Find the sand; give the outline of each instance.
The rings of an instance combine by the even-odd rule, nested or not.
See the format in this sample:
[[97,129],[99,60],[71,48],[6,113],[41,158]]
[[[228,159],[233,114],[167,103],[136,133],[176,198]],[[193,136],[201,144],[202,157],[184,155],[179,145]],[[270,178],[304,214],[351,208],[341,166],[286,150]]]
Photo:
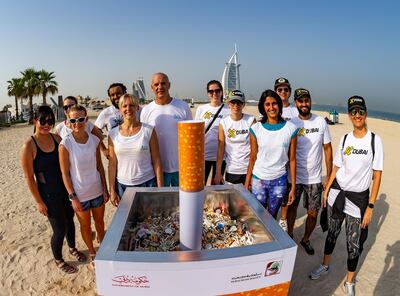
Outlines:
[[[86,263],[82,264],[77,262],[68,254],[66,243],[64,247],[64,256],[66,261],[71,262],[79,268],[78,274],[68,275],[58,270],[54,264],[50,248],[51,228],[46,218],[39,213],[25,182],[18,160],[20,150],[24,140],[32,134],[32,126],[20,125],[0,130],[0,187],[1,191],[0,208],[0,267],[1,272],[0,295],[96,295],[95,273]],[[400,231],[395,229],[399,227],[400,203],[396,188],[399,176],[400,159],[397,155],[399,141],[395,130],[400,129],[400,123],[368,118],[368,124],[371,129],[382,137],[385,149],[385,165],[381,187],[374,211],[373,219],[369,229],[369,236],[359,263],[356,288],[359,295],[398,295],[400,291]],[[300,245],[299,247],[289,295],[343,295],[342,286],[346,271],[346,263],[347,255],[343,230],[339,238],[332,260],[330,272],[318,281],[308,280],[308,273],[321,262],[325,235],[318,226],[310,239],[317,253],[313,256],[307,255]],[[352,130],[347,115],[340,114],[340,125],[330,126],[334,152],[341,135]],[[306,211],[299,207],[294,236],[295,241],[299,242],[303,234]],[[86,248],[81,238],[77,219],[75,218],[77,247],[87,253]],[[106,209],[105,224],[109,224],[115,211],[112,205],[108,203]],[[246,113],[257,114],[256,107],[246,107]],[[325,117],[326,113],[314,112]]]

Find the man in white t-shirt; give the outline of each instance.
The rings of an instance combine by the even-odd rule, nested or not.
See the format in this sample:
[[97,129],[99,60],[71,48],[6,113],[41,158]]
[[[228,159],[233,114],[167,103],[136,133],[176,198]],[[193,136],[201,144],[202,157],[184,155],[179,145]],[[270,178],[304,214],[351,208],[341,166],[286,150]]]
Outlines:
[[149,104],[143,107],[140,117],[140,121],[154,126],[156,131],[160,150],[161,161],[164,174],[164,186],[179,186],[178,161],[178,137],[177,122],[179,121],[192,119],[192,114],[189,105],[185,102],[179,99],[171,97],[169,93],[170,83],[168,76],[163,73],[157,73],[153,75],[152,80],[151,87],[155,95],[155,100]]
[[[331,138],[327,123],[322,117],[311,113],[311,99],[310,92],[304,88],[295,89],[294,100],[299,113],[298,117],[292,118],[291,122],[295,124],[299,130],[297,139],[296,158],[296,189],[294,202],[288,206],[287,218],[288,226],[288,234],[293,238],[293,229],[296,218],[298,206],[303,192],[303,204],[307,211],[307,216],[304,235],[300,243],[309,255],[314,255],[314,250],[309,239],[316,225],[319,210],[321,206],[321,195],[327,181],[331,173],[332,167],[332,153]],[[322,152],[324,152],[326,168],[326,176],[324,186],[322,183]]]
[[[283,108],[282,111],[282,118],[287,121],[289,121],[293,118],[298,116],[298,111],[296,107],[289,103],[289,99],[291,95],[291,86],[288,80],[284,77],[280,77],[275,80],[274,91],[278,94],[282,101]],[[281,216],[279,224],[286,232],[287,230],[287,212],[288,208],[287,204],[288,198],[287,195],[283,200],[281,207]]]

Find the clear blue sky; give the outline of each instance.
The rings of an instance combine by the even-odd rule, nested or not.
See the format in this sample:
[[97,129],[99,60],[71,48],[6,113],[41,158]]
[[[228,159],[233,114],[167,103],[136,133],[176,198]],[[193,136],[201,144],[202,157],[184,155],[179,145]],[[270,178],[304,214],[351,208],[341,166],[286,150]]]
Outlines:
[[314,101],[323,104],[345,104],[348,97],[355,94],[364,96],[370,109],[400,113],[400,98],[398,86],[400,81],[400,4],[395,1],[292,1],[273,1],[82,1],[2,1],[0,13],[0,107],[8,103],[13,104],[14,99],[7,97],[6,80],[19,76],[19,72],[29,67],[54,71],[59,85],[60,94],[105,97],[108,85],[113,82],[121,81],[131,89],[132,81],[142,75],[148,92],[152,73],[162,71],[168,74],[172,83],[171,94],[183,98],[206,98],[205,85],[211,79],[221,79],[224,66],[237,43],[241,68],[241,86],[247,98],[258,99],[263,89],[272,88],[275,78],[282,75],[289,79],[293,88],[304,87],[310,90]]

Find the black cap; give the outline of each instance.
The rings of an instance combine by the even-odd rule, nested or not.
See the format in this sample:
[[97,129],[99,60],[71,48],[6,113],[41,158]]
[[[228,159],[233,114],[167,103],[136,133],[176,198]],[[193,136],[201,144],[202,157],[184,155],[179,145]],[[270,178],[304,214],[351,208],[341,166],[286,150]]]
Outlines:
[[352,111],[353,109],[358,108],[363,110],[367,110],[367,109],[364,98],[356,95],[357,96],[353,96],[348,99],[348,112]]
[[275,80],[274,89],[276,90],[277,87],[281,85],[287,85],[290,89],[290,84],[288,80],[289,79],[283,78],[285,77],[281,77]]
[[235,100],[241,101],[241,102],[245,103],[245,95],[239,90],[234,90],[230,92],[229,93],[227,97],[227,102],[229,102]]
[[307,89],[301,88],[299,88],[295,90],[294,96],[294,100],[300,99],[301,98],[305,96],[306,96],[311,99],[311,97],[310,93]]

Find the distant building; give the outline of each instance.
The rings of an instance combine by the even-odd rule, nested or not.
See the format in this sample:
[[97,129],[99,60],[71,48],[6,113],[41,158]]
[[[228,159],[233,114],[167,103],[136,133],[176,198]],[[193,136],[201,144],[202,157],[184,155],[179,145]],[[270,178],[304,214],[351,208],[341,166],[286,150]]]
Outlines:
[[235,43],[235,50],[233,54],[225,66],[222,77],[222,84],[224,91],[224,98],[231,91],[236,89],[240,89],[240,81],[239,68],[240,64],[238,62],[238,54],[237,49]]
[[138,80],[134,81],[132,86],[133,94],[134,95],[140,100],[145,100],[146,98],[146,93],[144,84],[143,79],[144,78],[139,78]]

